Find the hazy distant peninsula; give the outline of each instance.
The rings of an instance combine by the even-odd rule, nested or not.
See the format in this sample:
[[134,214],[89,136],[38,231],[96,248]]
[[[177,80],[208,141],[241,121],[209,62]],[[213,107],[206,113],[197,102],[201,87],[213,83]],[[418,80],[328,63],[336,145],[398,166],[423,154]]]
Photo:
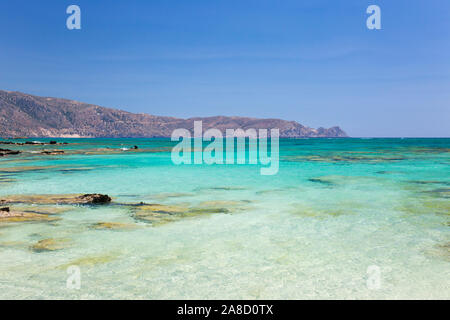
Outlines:
[[181,128],[192,130],[194,120],[203,120],[203,130],[214,127],[221,130],[230,129],[266,128],[264,129],[279,128],[281,137],[299,138],[304,137],[347,137],[346,133],[339,127],[313,129],[302,125],[297,122],[277,119],[262,119],[242,117],[234,117],[220,116],[184,119],[146,114],[138,114],[60,98],[40,97],[18,92],[0,91],[0,137],[6,138],[13,137],[126,137],[134,138],[143,137],[170,137],[174,129]]

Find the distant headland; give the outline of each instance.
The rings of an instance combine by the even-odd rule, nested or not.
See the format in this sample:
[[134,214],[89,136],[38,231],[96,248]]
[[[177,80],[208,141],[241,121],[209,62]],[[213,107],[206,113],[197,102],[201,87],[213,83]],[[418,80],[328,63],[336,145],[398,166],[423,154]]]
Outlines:
[[214,128],[224,131],[228,129],[245,129],[249,128],[262,129],[279,128],[280,137],[289,138],[320,137],[347,137],[346,133],[338,126],[326,129],[321,127],[317,129],[306,127],[295,121],[289,121],[278,119],[263,119],[243,117],[226,116],[200,117],[185,119],[163,116],[158,116],[147,114],[137,114],[121,110],[104,107],[66,99],[36,96],[19,92],[4,91],[0,90],[0,137],[6,138],[13,137],[71,137],[76,138],[85,137],[94,138],[108,137],[117,138],[126,137],[133,138],[170,137],[173,130],[180,128],[193,129],[194,121],[203,120],[203,129]]

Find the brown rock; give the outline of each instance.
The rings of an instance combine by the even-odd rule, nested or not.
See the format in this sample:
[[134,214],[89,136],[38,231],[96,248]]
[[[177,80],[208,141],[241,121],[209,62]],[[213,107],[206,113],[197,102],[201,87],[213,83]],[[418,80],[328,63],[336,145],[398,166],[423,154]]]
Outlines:
[[112,199],[107,195],[99,194],[85,194],[77,198],[88,204],[103,204],[111,202]]
[[6,197],[2,200],[0,200],[0,203],[5,204],[9,203],[44,204],[103,204],[111,202],[111,198],[107,195],[99,194],[86,194],[82,195],[76,194],[56,194],[54,195],[11,195]]

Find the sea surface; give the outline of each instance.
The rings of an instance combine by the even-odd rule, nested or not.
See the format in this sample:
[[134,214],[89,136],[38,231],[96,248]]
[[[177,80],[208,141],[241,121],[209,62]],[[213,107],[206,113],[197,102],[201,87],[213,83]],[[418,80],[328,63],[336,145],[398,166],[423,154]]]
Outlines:
[[[22,154],[0,157],[0,199],[33,195],[102,193],[112,197],[111,205],[80,205],[17,203],[9,204],[10,209],[34,211],[51,219],[39,221],[0,221],[0,299],[345,299],[450,299],[450,139],[284,139],[280,140],[280,161],[278,175],[266,176],[260,174],[261,165],[173,165],[170,151],[174,143],[167,139],[55,139],[68,145],[0,145],[0,148],[23,150]],[[41,150],[65,150],[62,155],[42,155]],[[73,270],[80,270],[80,277],[75,282]],[[43,142],[51,139],[36,139]]]

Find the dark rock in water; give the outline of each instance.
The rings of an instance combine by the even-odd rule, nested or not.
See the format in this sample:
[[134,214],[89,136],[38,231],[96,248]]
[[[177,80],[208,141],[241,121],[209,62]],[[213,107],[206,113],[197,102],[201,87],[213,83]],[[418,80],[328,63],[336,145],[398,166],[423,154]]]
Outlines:
[[84,202],[84,203],[89,204],[103,204],[111,202],[112,199],[107,195],[99,194],[85,194],[81,196],[78,198]]
[[446,185],[450,185],[450,182],[446,181],[430,180],[411,180],[413,181],[408,181],[406,182],[417,184],[429,184]]
[[0,205],[5,205],[11,203],[19,203],[42,204],[68,204],[72,205],[95,204],[102,204],[111,202],[112,199],[107,195],[97,194],[86,194],[82,195],[78,194],[56,194],[54,195],[13,195],[9,196],[4,200],[0,200]]
[[16,150],[4,149],[0,149],[0,156],[12,155],[16,155],[21,153],[20,151]]
[[51,151],[42,151],[41,154],[49,155],[53,155],[64,154],[64,151],[62,150],[55,150]]
[[446,198],[450,198],[450,188],[439,188],[434,190],[426,191],[426,192],[438,197]]
[[333,186],[335,183],[324,178],[311,178],[309,179],[308,180],[308,181],[316,183],[318,183],[329,186]]
[[379,174],[393,174],[397,172],[392,171],[378,171],[374,173]]
[[0,208],[0,212],[10,212],[10,208],[8,207],[3,207],[5,208]]
[[69,144],[67,142],[59,143],[56,141],[45,142],[33,141],[20,142],[6,141],[0,141],[0,144],[5,145],[16,145],[20,146],[27,145],[65,145]]
[[139,147],[135,145],[133,148],[133,149],[137,150],[138,148]]

